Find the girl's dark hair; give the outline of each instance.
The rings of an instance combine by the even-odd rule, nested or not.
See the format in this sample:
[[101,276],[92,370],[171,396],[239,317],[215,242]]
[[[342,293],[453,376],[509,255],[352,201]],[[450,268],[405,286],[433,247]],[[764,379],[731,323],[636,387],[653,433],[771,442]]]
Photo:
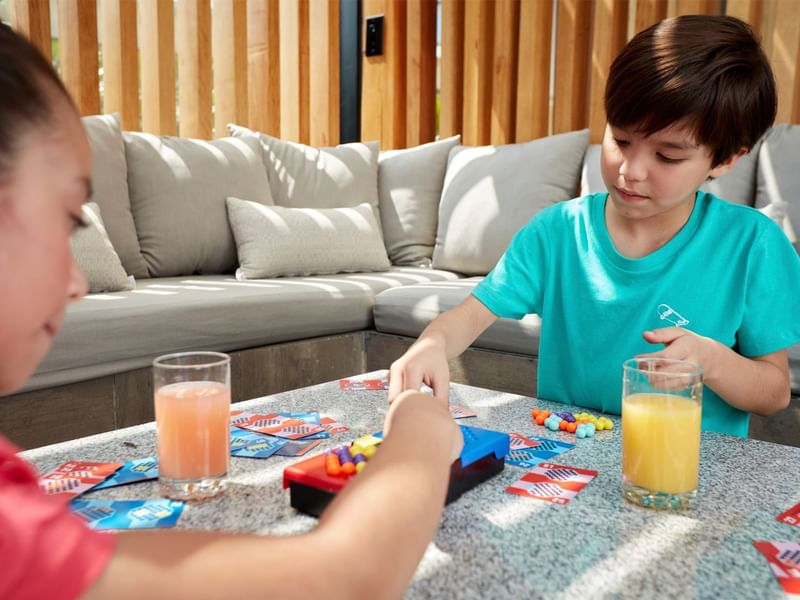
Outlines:
[[718,166],[743,148],[750,149],[774,122],[777,108],[776,84],[768,60],[750,26],[735,17],[721,16],[687,15],[664,20],[638,33],[625,47],[612,64],[605,92],[605,109],[609,124],[648,135],[680,122],[694,132],[696,142],[712,149],[712,166]]
[[47,125],[52,121],[53,92],[61,92],[71,104],[70,97],[52,66],[37,49],[26,39],[4,24],[0,22],[0,182],[7,176],[13,164],[21,140],[26,130]]

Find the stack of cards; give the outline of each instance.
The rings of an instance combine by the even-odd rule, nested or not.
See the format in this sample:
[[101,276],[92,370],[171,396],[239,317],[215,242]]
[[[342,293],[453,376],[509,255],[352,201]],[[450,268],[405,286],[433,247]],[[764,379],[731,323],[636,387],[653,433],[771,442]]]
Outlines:
[[538,499],[557,504],[566,504],[572,499],[597,475],[597,471],[564,466],[548,463],[542,463],[506,489],[506,492]]
[[39,480],[39,486],[46,494],[56,496],[66,501],[87,491],[102,482],[124,465],[120,463],[108,463],[84,461],[70,461],[43,475]]
[[524,468],[531,468],[546,460],[549,460],[575,447],[575,445],[567,442],[540,437],[529,438],[519,433],[510,432],[510,451],[505,463]]
[[157,457],[153,456],[147,458],[131,460],[123,464],[121,468],[106,479],[92,488],[94,490],[107,488],[159,478],[158,463]]
[[322,434],[326,437],[329,435],[325,429],[318,424],[308,422],[300,416],[289,416],[285,414],[275,412],[267,413],[251,413],[242,411],[232,416],[231,422],[237,427],[260,433],[293,440],[307,437],[317,434]]
[[353,378],[344,378],[339,381],[340,389],[347,392],[362,391],[389,390],[388,378],[384,377],[382,378],[367,379]]
[[800,542],[779,542],[753,541],[754,546],[765,556],[774,575],[787,594],[800,594]]
[[175,526],[184,508],[184,503],[179,501],[161,500],[127,500],[121,501],[76,499],[72,501],[71,506],[72,511],[85,520],[90,527],[100,530],[119,529],[167,528]]

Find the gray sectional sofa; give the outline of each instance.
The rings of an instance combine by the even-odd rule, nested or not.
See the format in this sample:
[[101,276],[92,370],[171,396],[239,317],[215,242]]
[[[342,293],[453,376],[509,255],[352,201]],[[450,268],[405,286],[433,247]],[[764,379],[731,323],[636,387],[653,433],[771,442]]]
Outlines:
[[[589,145],[585,130],[504,147],[460,147],[457,136],[415,148],[380,153],[376,143],[350,144],[319,150],[232,126],[231,137],[209,142],[122,132],[114,115],[84,118],[94,153],[92,235],[72,242],[93,292],[69,308],[64,329],[25,389],[0,401],[0,428],[21,446],[29,447],[152,420],[150,362],[161,353],[194,349],[231,351],[234,401],[388,366],[436,315],[458,303],[496,262],[515,231],[546,205],[600,189],[598,147]],[[766,209],[792,236],[791,223],[800,224],[799,127],[777,127],[735,170],[709,186],[722,197]],[[482,335],[464,356],[450,364],[456,381],[534,395],[540,318],[531,314],[520,321],[500,320]],[[800,437],[786,425],[800,419],[796,408],[770,420],[753,419],[754,436],[800,445]],[[792,349],[793,390],[800,393],[800,350]]]

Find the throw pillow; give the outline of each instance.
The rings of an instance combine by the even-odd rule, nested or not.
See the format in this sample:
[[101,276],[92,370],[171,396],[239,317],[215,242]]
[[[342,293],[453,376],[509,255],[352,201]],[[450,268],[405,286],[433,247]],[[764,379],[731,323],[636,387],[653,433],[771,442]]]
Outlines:
[[450,150],[460,142],[460,136],[453,137],[407,149],[386,151],[380,154],[378,175],[380,214],[385,244],[392,264],[412,266],[430,266],[436,235],[439,204]]
[[138,278],[148,277],[147,266],[141,253],[129,199],[128,172],[124,143],[117,114],[107,115],[83,117],[82,121],[88,136],[92,152],[92,176],[93,200],[102,210],[108,235],[126,271]]
[[525,143],[500,146],[456,147],[450,152],[440,206],[435,249],[433,255],[433,268],[481,276],[491,270],[505,250],[514,234],[542,209],[556,202],[574,197],[578,190],[583,159],[588,143],[588,129],[551,136]]
[[[284,141],[259,132],[258,137],[262,146],[264,163],[274,204],[294,208],[331,208],[357,206],[369,202],[378,216],[378,162],[379,142],[350,143],[327,148],[315,148],[299,143]],[[256,133],[244,127],[229,125],[229,133],[235,137],[249,137]]]
[[236,247],[227,218],[225,199],[229,195],[246,197],[262,204],[272,204],[269,187],[261,159],[261,149],[256,138],[225,138],[209,141],[126,132],[124,136],[128,161],[131,203],[142,252],[151,277],[232,273],[236,265]]
[[763,212],[769,212],[772,216],[784,213],[781,225],[789,240],[793,243],[796,250],[800,253],[800,180],[797,172],[800,153],[800,125],[779,125],[772,128],[766,136],[759,151],[756,206],[761,209],[776,205]]
[[325,209],[293,208],[270,206],[230,197],[227,201],[229,219],[235,236],[240,266],[236,278],[248,279],[296,275],[331,274],[345,272],[386,271],[390,265],[371,206],[366,203],[353,207]]
[[83,204],[82,213],[87,226],[75,230],[70,239],[72,251],[78,265],[87,280],[89,293],[111,292],[127,290],[134,288],[133,277],[128,277],[118,256],[110,240],[103,222],[98,204],[91,202]]

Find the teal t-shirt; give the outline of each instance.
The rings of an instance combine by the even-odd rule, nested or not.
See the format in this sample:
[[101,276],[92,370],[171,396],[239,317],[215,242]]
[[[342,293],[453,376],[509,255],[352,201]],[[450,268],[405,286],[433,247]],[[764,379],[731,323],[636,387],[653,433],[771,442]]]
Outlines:
[[[546,208],[518,232],[498,264],[474,290],[473,295],[498,317],[517,318],[536,312],[542,319],[538,364],[538,397],[617,414],[621,412],[622,362],[631,357],[663,348],[643,341],[643,331],[677,325],[719,341],[744,356],[755,357],[784,349],[800,342],[800,259],[783,232],[767,217],[752,208],[728,203],[700,190],[687,224],[668,242],[650,255],[632,260],[616,251],[605,224],[606,192],[575,199]],[[747,437],[750,414],[729,405],[706,386],[703,398],[702,429]]]

